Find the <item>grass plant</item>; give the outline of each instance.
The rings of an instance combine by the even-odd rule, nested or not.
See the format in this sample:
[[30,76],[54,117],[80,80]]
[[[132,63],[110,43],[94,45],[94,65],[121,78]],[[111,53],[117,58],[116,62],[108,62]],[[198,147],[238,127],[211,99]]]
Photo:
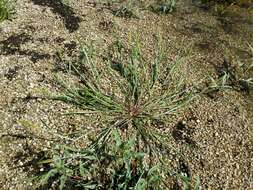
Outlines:
[[151,4],[151,8],[154,12],[159,13],[165,14],[173,12],[176,8],[176,0],[160,0],[158,1],[152,5]]
[[239,61],[233,62],[233,59],[228,57],[228,56],[225,57],[224,62],[218,69],[219,75],[224,75],[225,72],[227,76],[228,74],[228,78],[229,78],[226,83],[230,85],[233,88],[237,90],[250,91],[252,88],[253,90],[253,80],[252,76],[253,68],[253,49],[251,45],[249,45],[249,49],[251,53],[251,59],[246,60],[243,62]]
[[120,3],[120,6],[114,11],[113,12],[115,16],[129,18],[139,18],[139,13],[138,9],[137,2],[136,0],[127,0],[126,2]]
[[93,46],[84,46],[81,50],[78,61],[70,65],[71,69],[80,79],[80,83],[74,85],[58,76],[57,80],[64,92],[51,98],[72,104],[83,111],[68,114],[79,114],[92,118],[91,126],[96,126],[93,132],[81,136],[89,140],[79,148],[59,144],[52,154],[52,159],[42,160],[40,164],[45,162],[51,166],[41,173],[40,180],[42,185],[58,181],[60,189],[70,186],[83,189],[134,189],[138,190],[151,189],[169,189],[171,179],[177,177],[176,173],[171,170],[169,157],[178,152],[170,144],[170,135],[161,131],[167,126],[159,126],[163,121],[176,114],[200,94],[218,88],[221,82],[217,82],[214,87],[209,87],[200,92],[193,87],[187,87],[182,70],[182,58],[178,57],[174,62],[168,64],[160,38],[157,38],[157,44],[155,48],[154,59],[150,62],[142,55],[141,46],[138,39],[129,46],[118,40],[114,44],[105,61],[99,62],[94,62],[95,52]]
[[238,78],[239,78],[239,82],[244,88],[249,89],[253,89],[253,79],[252,75],[253,67],[253,48],[250,44],[249,47],[252,57],[251,55],[251,62],[247,63],[243,63],[239,62],[240,71],[241,71]]
[[10,19],[12,14],[14,13],[13,2],[12,2],[8,0],[0,0],[0,23],[4,21],[5,20]]

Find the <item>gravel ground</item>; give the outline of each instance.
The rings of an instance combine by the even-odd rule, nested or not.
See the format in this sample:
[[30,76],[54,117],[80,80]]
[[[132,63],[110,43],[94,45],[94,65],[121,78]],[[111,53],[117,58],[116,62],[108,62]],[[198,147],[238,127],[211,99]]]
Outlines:
[[[110,5],[96,1],[77,0],[70,2],[71,10],[68,6],[64,7],[55,1],[47,0],[17,0],[15,19],[11,21],[6,21],[0,25],[0,126],[1,130],[0,149],[0,185],[2,190],[13,189],[18,190],[35,189],[28,175],[32,168],[25,165],[31,161],[42,156],[45,151],[52,146],[53,133],[69,133],[85,126],[86,121],[81,117],[64,116],[61,114],[76,108],[69,105],[41,98],[40,95],[46,92],[55,92],[59,90],[53,76],[62,70],[57,60],[57,55],[63,52],[69,55],[74,54],[83,41],[90,40],[96,41],[99,48],[106,49],[116,37],[129,39],[129,32],[139,33],[142,39],[142,44],[145,56],[151,56],[154,34],[161,33],[168,49],[168,57],[172,59],[181,52],[189,50],[190,54],[186,59],[185,74],[191,84],[208,75],[215,77],[219,76],[219,69],[223,64],[226,56],[233,65],[237,60],[244,62],[250,62],[251,56],[247,42],[252,44],[253,34],[253,10],[234,5],[228,8],[223,16],[217,16],[213,11],[203,7],[194,6],[185,2],[172,14],[159,15],[147,10],[140,10],[139,18],[121,18],[113,15]],[[172,144],[185,152],[185,163],[188,172],[193,178],[200,177],[202,188],[215,190],[225,189],[232,190],[248,190],[253,189],[253,109],[253,97],[251,89],[247,92],[237,89],[217,93],[211,96],[203,96],[181,115],[168,124],[168,128],[174,138]],[[46,123],[48,128],[43,127],[42,121]],[[183,120],[183,127],[178,127]]]

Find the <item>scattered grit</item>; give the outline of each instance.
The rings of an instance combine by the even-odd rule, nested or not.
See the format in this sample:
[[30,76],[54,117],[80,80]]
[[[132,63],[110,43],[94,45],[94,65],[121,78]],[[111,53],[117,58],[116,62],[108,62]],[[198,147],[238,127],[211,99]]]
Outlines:
[[[123,18],[114,16],[109,5],[100,1],[90,1],[82,0],[70,1],[69,6],[64,7],[56,1],[44,0],[17,0],[15,19],[0,24],[0,126],[1,130],[0,147],[0,187],[4,190],[14,189],[16,190],[33,189],[32,183],[27,179],[30,168],[23,166],[36,155],[40,157],[53,144],[48,140],[52,135],[43,125],[41,121],[46,122],[51,131],[67,133],[81,127],[85,127],[85,120],[81,117],[64,116],[60,114],[75,108],[69,105],[49,100],[42,99],[37,96],[45,91],[58,92],[58,87],[53,78],[56,73],[61,71],[61,66],[57,60],[57,54],[64,52],[70,56],[76,52],[81,43],[87,40],[93,40],[97,42],[99,48],[106,49],[116,37],[128,40],[130,32],[139,33],[142,38],[142,45],[147,56],[153,47],[153,35],[161,33],[168,49],[168,57],[173,58],[183,50],[189,49],[190,53],[186,60],[186,75],[190,82],[195,82],[207,75],[217,77],[219,67],[223,64],[225,56],[229,56],[232,63],[238,60],[245,62],[249,61],[251,57],[247,44],[252,42],[253,36],[253,11],[248,9],[235,6],[230,7],[222,17],[218,16],[211,10],[196,6],[185,1],[179,5],[175,12],[167,15],[160,15],[148,10],[140,9],[138,18]],[[247,93],[237,90],[233,90],[217,94],[213,97],[203,96],[181,115],[168,124],[168,128],[174,138],[172,145],[185,151],[185,163],[192,178],[199,176],[203,189],[211,189],[248,190],[253,189],[253,100],[252,92]],[[182,120],[185,125],[183,129],[177,127]],[[191,149],[189,143],[195,143]]]

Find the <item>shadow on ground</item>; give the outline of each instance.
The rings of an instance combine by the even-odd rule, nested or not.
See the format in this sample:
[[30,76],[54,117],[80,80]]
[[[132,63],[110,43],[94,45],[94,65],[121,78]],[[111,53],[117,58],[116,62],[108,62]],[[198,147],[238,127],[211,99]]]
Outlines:
[[77,30],[79,28],[79,24],[81,21],[80,17],[76,16],[75,15],[75,14],[71,7],[65,4],[60,0],[32,0],[32,1],[35,5],[46,6],[44,7],[49,7],[52,9],[53,13],[60,15],[63,19],[65,24],[65,27],[70,31],[68,32],[73,32]]
[[19,33],[21,34],[16,34],[11,36],[5,40],[1,41],[0,42],[0,51],[2,55],[15,55],[15,54],[28,56],[31,60],[31,61],[35,63],[36,62],[39,60],[45,59],[49,59],[50,57],[50,55],[32,50],[22,50],[21,46],[26,43],[32,41],[32,40],[31,36],[25,33]]

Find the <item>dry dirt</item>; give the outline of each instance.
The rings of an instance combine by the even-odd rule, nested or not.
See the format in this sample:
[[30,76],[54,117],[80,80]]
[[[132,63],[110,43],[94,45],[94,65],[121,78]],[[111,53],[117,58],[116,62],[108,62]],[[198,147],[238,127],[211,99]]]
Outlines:
[[[161,34],[168,49],[168,57],[173,58],[181,52],[189,51],[186,61],[186,76],[190,82],[195,82],[208,75],[215,77],[219,75],[224,64],[224,58],[232,64],[239,60],[243,62],[249,62],[252,58],[247,44],[253,45],[253,10],[248,7],[240,7],[236,5],[229,7],[223,15],[219,16],[213,10],[203,6],[197,6],[185,1],[181,2],[172,14],[160,15],[148,10],[140,9],[138,18],[121,18],[113,15],[110,5],[94,0],[70,0],[69,7],[59,4],[58,0],[17,0],[15,19],[11,21],[6,21],[0,25],[0,135],[0,189],[10,189],[21,190],[34,188],[28,177],[30,166],[36,161],[36,157],[40,158],[53,143],[49,140],[52,135],[50,131],[65,133],[73,132],[77,128],[85,127],[85,122],[82,117],[62,116],[64,112],[74,109],[71,105],[40,98],[40,94],[46,91],[55,92],[59,89],[52,76],[61,71],[61,66],[57,60],[57,55],[63,52],[70,55],[77,51],[82,42],[94,40],[99,48],[104,49],[110,45],[115,38],[129,39],[129,32],[137,33],[141,36],[143,48],[148,57],[153,47],[154,35]],[[253,190],[253,99],[252,90],[244,91],[237,87],[235,89],[217,93],[211,96],[202,96],[196,101],[180,116],[168,125],[173,139],[171,143],[185,153],[184,171],[193,178],[200,177],[202,189],[219,190]],[[46,123],[48,128],[43,127],[42,121]]]

